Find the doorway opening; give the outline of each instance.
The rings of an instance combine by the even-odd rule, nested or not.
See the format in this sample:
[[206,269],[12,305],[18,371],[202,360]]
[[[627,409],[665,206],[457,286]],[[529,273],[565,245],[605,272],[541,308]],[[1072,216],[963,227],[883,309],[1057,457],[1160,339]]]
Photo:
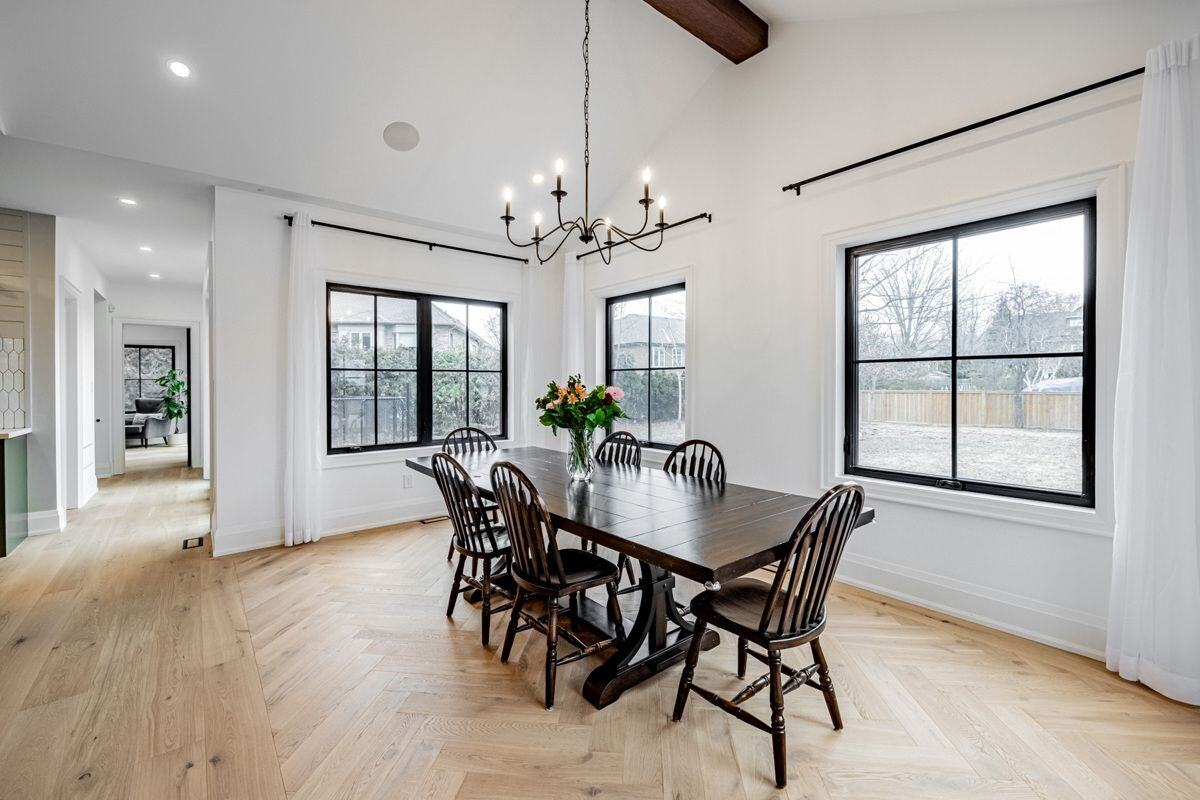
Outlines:
[[189,326],[183,325],[125,323],[122,327],[122,396],[125,419],[124,439],[126,464],[132,466],[153,465],[157,467],[172,464],[191,466],[192,416],[191,387],[191,331]]

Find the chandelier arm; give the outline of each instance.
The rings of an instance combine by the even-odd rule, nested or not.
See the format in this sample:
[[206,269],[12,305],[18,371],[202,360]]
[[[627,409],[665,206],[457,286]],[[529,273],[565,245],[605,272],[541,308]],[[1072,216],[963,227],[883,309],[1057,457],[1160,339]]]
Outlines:
[[524,248],[532,246],[537,242],[531,239],[529,242],[523,244],[516,241],[512,238],[509,226],[506,225],[506,237],[511,244],[520,248]]
[[[552,259],[559,251],[563,246],[569,237],[569,234],[564,234],[559,243],[554,248],[547,257],[543,258],[540,253],[540,245],[536,250],[536,252],[539,262],[543,264]],[[546,237],[542,237],[543,241]]]
[[665,233],[665,228],[660,228],[659,231],[660,236],[658,243],[651,247],[645,247],[639,244],[637,240],[633,238],[623,236],[624,242],[644,252],[652,252],[660,248],[663,244]]

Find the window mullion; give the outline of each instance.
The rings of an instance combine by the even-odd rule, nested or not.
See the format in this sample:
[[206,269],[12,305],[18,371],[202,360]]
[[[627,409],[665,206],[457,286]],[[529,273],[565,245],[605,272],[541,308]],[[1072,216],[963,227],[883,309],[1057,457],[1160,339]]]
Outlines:
[[465,318],[464,327],[465,329],[464,334],[465,340],[464,345],[465,363],[464,361],[465,425],[470,426],[472,423],[470,395],[471,344],[470,337],[470,304],[464,304]]
[[958,416],[957,412],[958,400],[958,275],[959,239],[956,235],[952,240],[951,289],[951,360],[950,393],[951,406],[950,411],[951,421],[951,478],[957,480],[958,476]]
[[374,430],[373,445],[379,445],[379,388],[380,380],[378,359],[379,343],[378,297],[377,293],[373,298],[373,340],[372,344],[373,360],[373,373],[374,401],[373,416]]

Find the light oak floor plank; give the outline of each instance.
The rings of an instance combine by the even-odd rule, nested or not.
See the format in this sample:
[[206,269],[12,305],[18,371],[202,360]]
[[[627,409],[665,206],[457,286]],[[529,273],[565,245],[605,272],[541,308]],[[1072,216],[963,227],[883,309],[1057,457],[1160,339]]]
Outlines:
[[[329,798],[622,798],[747,800],[801,798],[1200,798],[1200,712],[1121,680],[1091,660],[838,584],[832,593],[826,647],[847,727],[833,732],[819,693],[801,689],[786,698],[790,786],[774,788],[769,738],[693,697],[681,724],[669,721],[679,670],[671,670],[597,712],[579,694],[595,658],[561,668],[556,709],[541,708],[543,639],[531,632],[519,636],[509,665],[497,660],[507,614],[495,615],[491,649],[481,648],[479,611],[461,600],[452,619],[443,614],[451,573],[446,561],[447,523],[398,526],[213,560],[204,549],[180,550],[181,539],[208,531],[208,487],[172,447],[130,452],[128,473],[109,480],[62,534],[27,539],[0,569],[0,800],[63,797],[318,800]],[[731,639],[702,657],[696,681],[728,695],[740,689]],[[754,713],[767,714],[765,693],[746,704]],[[798,667],[806,650],[784,656]],[[637,600],[625,595],[629,617]]]

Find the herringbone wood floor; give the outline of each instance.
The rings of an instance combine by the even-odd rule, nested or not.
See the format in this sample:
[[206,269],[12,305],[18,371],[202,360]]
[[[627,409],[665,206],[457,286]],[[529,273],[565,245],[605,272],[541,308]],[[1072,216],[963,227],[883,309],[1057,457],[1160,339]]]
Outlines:
[[[63,534],[30,540],[0,564],[0,797],[275,798],[760,798],[1163,798],[1200,796],[1200,713],[1113,677],[1096,662],[839,586],[831,601],[831,631],[824,638],[841,698],[846,730],[832,732],[819,693],[800,690],[788,696],[790,786],[779,793],[772,786],[769,738],[693,697],[682,724],[668,720],[679,671],[668,672],[598,713],[580,698],[579,687],[593,660],[564,668],[554,711],[540,707],[542,639],[525,633],[509,666],[479,645],[479,612],[462,603],[452,621],[443,616],[448,579],[445,524],[382,529],[305,546],[213,560],[202,550],[180,551],[180,539],[206,529],[206,486],[160,449],[109,482]],[[697,680],[732,694],[734,649],[725,643],[702,658]],[[507,615],[499,615],[494,643]]]

